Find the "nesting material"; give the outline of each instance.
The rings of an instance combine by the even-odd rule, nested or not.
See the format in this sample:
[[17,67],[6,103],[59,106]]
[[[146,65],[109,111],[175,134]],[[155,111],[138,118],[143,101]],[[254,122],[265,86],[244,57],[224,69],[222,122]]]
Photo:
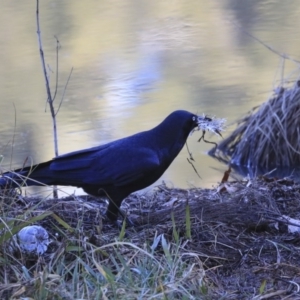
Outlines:
[[[126,227],[126,237],[121,238],[120,229],[101,218],[106,206],[105,202],[90,196],[71,197],[59,199],[46,199],[22,197],[22,201],[9,197],[2,202],[3,215],[19,221],[21,215],[25,217],[23,222],[50,211],[54,212],[38,222],[53,238],[46,252],[39,259],[26,255],[5,255],[6,244],[0,250],[5,264],[0,265],[0,275],[4,274],[10,280],[9,285],[0,284],[0,299],[14,299],[6,296],[8,288],[22,285],[22,290],[37,289],[32,282],[43,275],[39,270],[67,270],[65,278],[60,275],[47,276],[49,291],[62,289],[62,283],[74,280],[69,270],[79,262],[84,266],[78,269],[79,276],[91,276],[90,270],[99,276],[93,281],[102,284],[102,274],[97,267],[104,266],[112,275],[122,260],[125,264],[134,280],[142,275],[137,274],[134,270],[143,270],[148,278],[157,262],[159,266],[159,279],[163,278],[160,273],[165,267],[165,260],[172,275],[172,282],[183,284],[182,278],[194,280],[209,287],[204,299],[220,299],[220,295],[225,295],[225,299],[248,299],[257,294],[262,299],[261,285],[265,282],[264,292],[279,291],[288,295],[285,299],[298,299],[300,266],[299,235],[296,228],[300,219],[300,184],[289,180],[269,180],[265,178],[226,183],[226,188],[202,189],[173,189],[164,184],[156,187],[152,192],[131,194],[121,205],[131,219],[138,224],[134,227]],[[200,280],[192,269],[195,265],[197,273],[205,271],[205,278]],[[135,291],[142,290],[146,280],[142,277],[141,285],[135,284]],[[187,272],[178,265],[178,258],[183,258]],[[163,243],[159,236],[164,236],[169,246],[163,250]],[[179,279],[173,274],[178,268],[180,275]],[[111,296],[106,299],[112,299],[114,291],[109,290]],[[32,277],[24,277],[26,270]],[[116,276],[127,276],[120,271]],[[126,286],[121,279],[122,290]],[[193,299],[203,299],[202,292],[200,296]],[[202,264],[200,268],[194,258]],[[128,286],[128,291],[132,290],[132,286]],[[180,294],[176,299],[183,299]],[[153,275],[149,280],[153,282]]]
[[238,122],[238,127],[229,137],[224,140],[215,148],[210,151],[210,155],[217,157],[233,165],[256,169],[263,169],[267,171],[279,167],[296,167],[300,166],[300,81],[298,81],[289,88],[280,87],[274,95],[266,102],[260,106],[255,108],[245,117]]

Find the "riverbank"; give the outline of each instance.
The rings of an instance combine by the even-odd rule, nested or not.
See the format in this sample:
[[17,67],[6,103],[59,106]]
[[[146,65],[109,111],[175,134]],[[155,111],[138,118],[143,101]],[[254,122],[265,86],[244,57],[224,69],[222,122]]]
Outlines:
[[170,188],[165,185],[157,186],[152,193],[131,195],[121,207],[138,226],[126,228],[126,233],[105,221],[102,216],[106,206],[106,202],[88,196],[51,199],[26,198],[20,195],[1,196],[2,220],[16,220],[9,227],[13,228],[40,216],[45,216],[34,223],[42,226],[48,231],[51,242],[46,252],[40,256],[16,250],[14,254],[9,250],[8,241],[1,244],[0,287],[0,295],[2,299],[25,297],[32,297],[36,299],[152,299],[278,299],[297,299],[299,291],[300,277],[299,227],[288,225],[287,216],[296,220],[300,220],[300,184],[285,179],[277,180],[262,178],[255,180],[228,182],[213,189],[202,189],[194,188],[186,190]]

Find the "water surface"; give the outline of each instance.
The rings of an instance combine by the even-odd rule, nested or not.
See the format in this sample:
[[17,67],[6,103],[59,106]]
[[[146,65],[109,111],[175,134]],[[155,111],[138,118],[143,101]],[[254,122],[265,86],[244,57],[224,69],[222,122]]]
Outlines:
[[[243,32],[240,27],[279,51],[300,60],[298,36],[300,7],[298,0],[285,1],[241,1],[237,0],[211,1],[198,0],[176,1],[58,1],[42,0],[40,7],[40,18],[43,43],[51,83],[54,91],[56,68],[55,36],[59,39],[61,47],[59,53],[58,104],[71,69],[74,68],[58,117],[59,150],[60,154],[105,143],[155,126],[171,112],[178,109],[225,118],[231,123],[253,107],[267,100],[276,84],[274,80],[280,61],[279,57]],[[2,30],[0,37],[0,132],[1,136],[0,153],[5,157],[1,169],[20,167],[28,156],[34,164],[54,157],[51,117],[46,106],[46,92],[38,48],[36,32],[35,1],[19,1],[13,0],[2,3],[0,14],[0,23]],[[206,155],[211,145],[196,142],[200,135],[196,133],[187,141],[195,159],[195,165],[202,178],[198,178],[186,159],[188,155],[185,148],[158,183],[164,180],[177,187],[211,187],[219,182],[226,167]],[[287,63],[285,74],[295,69],[295,65]],[[217,136],[208,136],[213,141],[219,142]]]

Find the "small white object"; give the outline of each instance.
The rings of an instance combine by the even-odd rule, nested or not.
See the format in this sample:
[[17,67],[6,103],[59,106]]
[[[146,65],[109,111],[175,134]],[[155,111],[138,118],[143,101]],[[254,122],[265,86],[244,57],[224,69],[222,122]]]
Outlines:
[[33,225],[31,226],[27,226],[22,229],[16,234],[13,237],[14,244],[15,246],[19,246],[22,251],[24,252],[28,252],[35,253],[39,255],[45,253],[47,250],[49,243],[50,245],[49,235],[47,231],[42,227],[37,225]]
[[292,224],[288,224],[288,232],[290,233],[294,233],[299,232],[300,234],[300,220],[295,219],[288,216],[283,215],[282,217],[282,221],[283,220],[287,221]]
[[213,117],[209,117],[205,115],[201,116],[197,116],[197,119],[198,127],[193,130],[192,130],[191,134],[195,131],[200,130],[205,131],[209,131],[214,133],[217,135],[221,135],[221,132],[225,130],[225,127],[226,119],[221,119]]

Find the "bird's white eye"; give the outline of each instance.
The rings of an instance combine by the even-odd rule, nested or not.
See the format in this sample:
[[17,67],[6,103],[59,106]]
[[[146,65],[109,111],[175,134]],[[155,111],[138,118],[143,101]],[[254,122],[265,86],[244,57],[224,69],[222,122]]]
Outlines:
[[194,115],[192,119],[194,121],[196,121],[196,117]]

